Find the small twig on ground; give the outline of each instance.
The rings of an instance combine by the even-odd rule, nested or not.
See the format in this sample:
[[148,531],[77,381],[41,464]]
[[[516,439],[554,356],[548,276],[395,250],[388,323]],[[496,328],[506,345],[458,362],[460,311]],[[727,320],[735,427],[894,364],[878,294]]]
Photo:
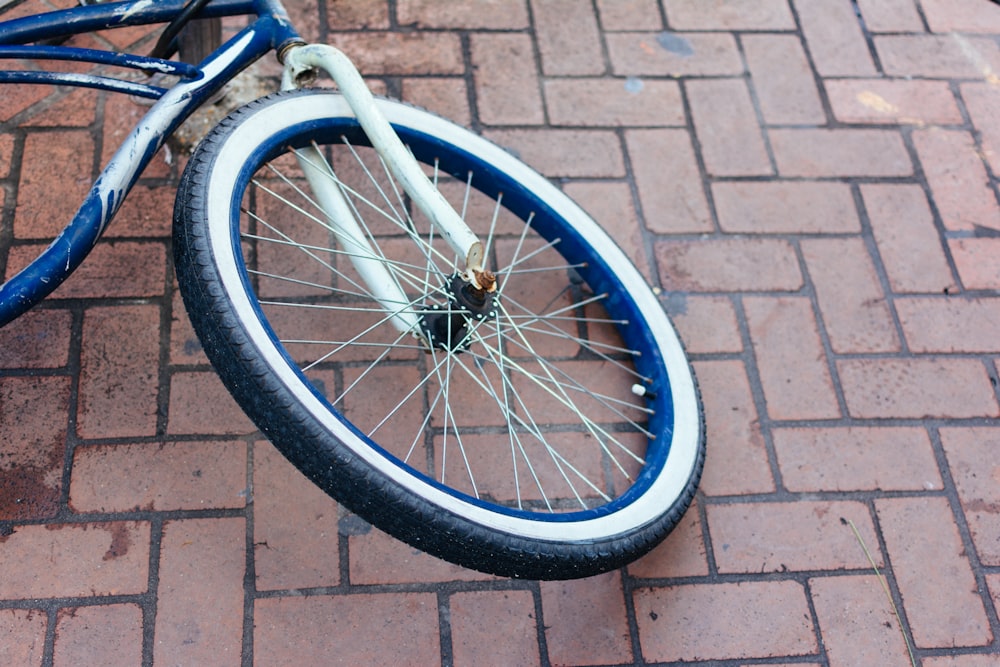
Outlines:
[[882,575],[871,554],[854,523],[852,520],[842,518],[841,521],[848,524],[851,528],[858,542],[862,548],[880,583],[896,618],[898,625],[906,646],[912,667],[917,667],[917,663],[910,640],[903,625],[899,611],[893,599],[884,576]]

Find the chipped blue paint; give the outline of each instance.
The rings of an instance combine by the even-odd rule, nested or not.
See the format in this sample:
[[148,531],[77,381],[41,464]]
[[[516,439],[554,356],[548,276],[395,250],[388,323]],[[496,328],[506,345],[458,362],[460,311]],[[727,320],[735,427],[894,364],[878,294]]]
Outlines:
[[21,58],[25,59],[67,61],[108,65],[146,71],[153,71],[185,78],[196,78],[202,73],[196,66],[181,62],[158,59],[132,54],[74,47],[33,45],[0,45],[0,59]]

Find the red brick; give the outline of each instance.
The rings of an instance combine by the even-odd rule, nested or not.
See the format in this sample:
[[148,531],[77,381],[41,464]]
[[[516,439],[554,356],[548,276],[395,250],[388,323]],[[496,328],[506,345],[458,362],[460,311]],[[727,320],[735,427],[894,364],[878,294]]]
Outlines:
[[966,299],[941,297],[929,299],[901,299],[894,302],[910,349],[915,352],[1000,352],[1000,344],[995,335],[1000,328],[1000,298]]
[[[485,3],[451,3],[445,4],[432,0],[400,0],[396,9],[399,23],[405,25],[412,24],[418,27],[461,29],[501,29],[514,30],[528,27],[526,0],[496,0]],[[337,6],[342,3],[330,2],[330,6]],[[340,22],[332,24],[340,26]]]
[[533,66],[534,56],[530,39],[526,34],[477,34],[472,36],[471,43],[472,60],[476,68],[475,82],[480,120],[489,125],[541,124],[544,120],[538,80]]
[[801,297],[746,297],[744,304],[761,382],[767,403],[768,414],[775,419],[819,419],[840,417],[840,412],[826,359],[817,330],[817,324],[808,299]]
[[687,296],[679,293],[668,295],[666,305],[671,320],[678,331],[688,353],[692,354],[709,353],[739,353],[744,349],[732,302],[727,297],[699,296]]
[[203,351],[201,344],[194,331],[178,289],[173,291],[170,331],[170,364],[208,365],[208,361]]
[[775,129],[770,132],[771,143],[780,175],[788,177],[907,176],[913,173],[913,166],[899,134],[889,130],[865,129]]
[[159,511],[219,508],[237,508],[245,506],[247,491],[246,468],[246,444],[234,442],[200,442],[77,447],[75,451],[69,505],[76,512],[100,512]]
[[118,47],[122,50],[128,50],[121,47],[128,46],[134,44],[149,34],[152,29],[148,26],[139,25],[123,28],[101,31],[95,34],[105,39]]
[[868,566],[867,559],[847,521],[853,521],[866,544],[870,545],[877,563],[881,565],[882,560],[875,548],[877,540],[866,506],[857,502],[793,502],[789,503],[758,503],[709,506],[707,512],[714,553],[720,573],[752,573],[798,571],[858,569]]
[[138,185],[131,190],[122,207],[116,214],[106,233],[107,237],[169,237],[171,233],[173,205],[176,193],[174,188]]
[[857,17],[850,0],[793,0],[816,70],[822,77],[875,75],[876,71]]
[[805,493],[813,492],[939,490],[943,487],[930,439],[924,429],[905,427],[832,427],[828,428],[774,428],[771,433],[784,487],[792,492]]
[[726,181],[713,183],[712,190],[721,230],[730,233],[767,234],[803,233],[810,234],[859,232],[861,228],[850,187],[842,183],[795,181]]
[[815,288],[824,323],[833,352],[840,353],[889,352],[900,350],[900,345],[892,316],[873,264],[863,241],[855,237],[850,238],[812,239],[803,240],[801,244],[802,252]]
[[748,34],[741,37],[757,99],[766,124],[823,124],[826,119],[819,96],[813,74],[800,40],[791,35],[762,35]]
[[840,122],[851,123],[931,125],[962,124],[963,120],[951,91],[946,82],[893,79],[846,79],[842,80],[828,80],[824,83],[834,115]]
[[263,665],[281,665],[294,655],[296,663],[310,665],[329,664],[332,658],[345,665],[364,665],[394,667],[407,664],[418,665],[438,664],[441,659],[437,599],[433,593],[388,593],[258,599],[255,604],[254,623],[254,662]]
[[705,544],[702,533],[700,517],[696,506],[692,505],[665,540],[648,554],[628,566],[629,576],[641,578],[665,578],[699,576],[709,575]]
[[66,448],[67,422],[71,386],[69,377],[0,377],[0,455],[0,520],[37,519],[54,516],[58,511],[62,493],[63,462]]
[[90,126],[95,121],[95,109],[98,97],[97,91],[86,89],[76,89],[56,99],[49,98],[47,106],[32,113],[26,121],[21,123],[21,127],[79,127],[84,128]]
[[955,418],[970,417],[995,417],[1000,415],[990,379],[983,365],[978,360],[957,358],[915,358],[911,359],[872,359],[842,360],[837,364],[850,416],[861,418],[910,418],[919,419],[931,417]]
[[[680,130],[630,130],[625,134],[633,175],[640,198],[647,229],[660,234],[710,231],[713,226],[690,138],[687,132]],[[671,155],[672,159],[664,161],[662,155]]]
[[681,76],[730,76],[743,74],[744,68],[733,36],[725,33],[698,33],[628,32],[606,34],[605,39],[614,74],[620,75]]
[[971,32],[992,33],[1000,33],[1000,7],[985,5],[975,0],[921,0],[921,6],[931,31],[939,33],[967,33]]
[[861,190],[873,234],[893,292],[921,292],[940,293],[953,286],[954,282],[925,193],[919,186],[904,184],[862,184]]
[[466,85],[464,80],[456,78],[432,77],[428,78],[405,78],[402,83],[403,99],[411,103],[436,113],[456,123],[466,127],[471,126],[471,116]]
[[[341,3],[334,0],[325,0],[328,24],[338,30],[369,28],[378,28],[385,29],[389,27],[389,11],[387,3],[379,1],[371,2]],[[401,24],[412,20],[410,15],[411,7],[421,7],[423,16],[431,8],[420,6],[420,0],[413,0],[408,2],[398,3],[397,10]],[[312,11],[311,2],[305,5]]]
[[715,455],[707,457],[700,487],[706,495],[715,496],[770,492],[775,489],[764,441],[746,372],[740,361],[719,360],[695,362],[694,367],[703,396],[707,432],[706,439],[712,441]]
[[[6,122],[14,118],[37,103],[50,96],[54,90],[52,86],[32,85],[5,85],[3,109],[0,113],[0,120]],[[12,70],[17,68],[12,65],[4,65]],[[30,118],[30,114],[26,116]]]
[[620,572],[614,572],[581,580],[540,583],[548,655],[552,664],[563,665],[630,663],[633,659]]
[[245,415],[226,390],[214,371],[205,373],[177,373],[172,376],[170,394],[168,432],[173,434],[188,433],[207,433],[223,435],[238,435],[251,433],[256,430],[249,418]]
[[587,183],[568,183],[563,191],[582,206],[615,240],[618,245],[625,250],[630,258],[648,280],[652,275],[646,255],[644,237],[636,214],[631,191],[626,183],[596,182]]
[[972,653],[962,654],[952,651],[953,654],[941,656],[932,656],[924,658],[922,663],[923,667],[995,667],[996,661],[996,654],[991,652],[985,653]]
[[669,25],[677,30],[794,30],[796,26],[786,0],[665,0],[664,5]]
[[454,665],[508,664],[513,665],[532,665],[541,663],[537,635],[534,599],[530,591],[478,591],[460,592],[451,596],[449,601],[451,636]]
[[933,129],[914,132],[913,139],[945,228],[952,230],[970,230],[977,226],[1000,229],[1000,208],[980,156],[976,149],[972,136],[966,132]]
[[32,525],[16,527],[12,535],[3,538],[0,554],[0,568],[5,573],[0,582],[0,599],[8,599],[80,597],[141,594],[147,590],[150,532],[149,524],[137,522],[108,522],[104,523]]
[[260,442],[254,446],[254,525],[253,532],[254,556],[257,590],[335,586],[340,583],[338,520],[338,506],[334,501],[298,471],[270,443]]
[[662,27],[662,20],[656,0],[597,0],[598,12],[601,25],[607,31],[646,30]]
[[677,82],[633,79],[626,80],[606,78],[573,78],[569,79],[549,79],[542,83],[551,123],[555,125],[582,126],[683,126],[686,121],[679,89]]
[[621,146],[617,138],[611,131],[595,130],[565,130],[504,130],[485,133],[491,140],[511,150],[523,161],[550,178],[567,177],[624,177],[624,165]]
[[541,56],[542,72],[546,75],[592,75],[605,73],[605,65],[596,18],[591,6],[571,0],[530,0],[538,48]]
[[351,583],[355,585],[372,585],[427,582],[490,580],[490,575],[467,569],[436,558],[395,539],[375,528],[350,535],[349,547]]
[[963,286],[967,289],[1000,289],[1000,239],[992,238],[961,238],[948,240],[949,249],[954,259]]
[[659,588],[640,588],[634,593],[636,616],[643,656],[646,660],[667,662],[678,661],[731,660],[735,658],[761,658],[806,655],[816,652],[817,646],[805,592],[800,584],[790,581],[775,581],[674,586]]
[[[54,238],[70,221],[92,185],[92,168],[90,158],[82,160],[78,157],[93,155],[94,145],[89,133],[82,131],[57,131],[30,134],[26,137],[13,228],[15,237],[19,239]],[[59,196],[53,196],[53,183],[59,183]]]
[[[166,254],[164,245],[149,243],[110,242],[106,241],[98,244],[80,267],[53,293],[53,298],[123,298],[156,296],[162,294],[166,272]],[[42,245],[19,245],[10,249],[8,269],[11,273],[21,270],[37,257],[43,249]]]
[[731,176],[768,175],[773,172],[746,83],[741,80],[731,79],[712,79],[708,80],[694,80],[687,82],[686,88],[694,124],[706,169],[711,176]]
[[83,438],[155,435],[159,382],[157,370],[159,355],[159,310],[152,306],[123,306],[88,309],[84,318],[81,360],[80,396],[77,431]]
[[995,121],[994,110],[1000,106],[1000,89],[994,83],[979,82],[962,84],[961,94],[973,124],[980,134],[982,148],[980,154],[991,167],[994,174],[1000,173],[1000,126]]
[[43,665],[47,619],[47,615],[44,611],[29,609],[0,609],[0,635],[3,639],[0,643],[0,661],[6,665],[32,667]]
[[8,134],[0,134],[0,177],[6,177],[9,175],[14,149],[14,139],[12,135]]
[[164,524],[160,558],[155,627],[154,663],[233,665],[241,664],[243,626],[243,586],[246,538],[245,524],[242,518],[172,520]]
[[1000,450],[1000,432],[994,428],[942,428],[940,435],[954,481],[968,521],[971,534],[981,563],[992,566],[1000,565],[1000,460],[997,455]]
[[874,574],[810,579],[810,588],[830,666],[839,667],[867,664],[909,664],[907,645],[892,607],[878,578]]
[[56,627],[53,664],[57,666],[92,665],[141,665],[143,637],[142,623],[143,617],[142,610],[134,604],[115,604],[113,605],[91,606],[60,610]]
[[396,75],[461,74],[464,70],[461,43],[457,34],[446,32],[348,32],[337,35],[337,47],[347,53],[360,71],[367,75]]
[[654,249],[659,266],[662,284],[668,290],[707,292],[740,291],[796,291],[802,286],[802,278],[793,248],[788,242],[779,239],[735,238],[723,238],[694,241],[668,241],[656,243]]
[[68,362],[72,316],[69,311],[36,309],[23,315],[13,322],[0,329],[0,368],[57,368],[65,366]]
[[914,0],[858,0],[858,5],[866,29],[871,32],[924,32],[924,25]]
[[1000,71],[1000,48],[992,39],[983,37],[966,37],[959,35],[928,35],[883,35],[874,37],[874,43],[884,71],[889,76],[907,77],[976,79],[985,78],[988,73]]
[[112,242],[106,241],[98,244],[85,261],[54,294],[54,298],[122,298],[151,297],[163,294],[167,272],[166,263],[167,252],[163,244],[155,243]]
[[[875,504],[893,573],[897,583],[915,644],[920,648],[934,648],[986,645],[992,637],[982,600],[977,593],[976,583],[946,499],[938,497],[879,499]],[[932,562],[934,567],[925,567]]]

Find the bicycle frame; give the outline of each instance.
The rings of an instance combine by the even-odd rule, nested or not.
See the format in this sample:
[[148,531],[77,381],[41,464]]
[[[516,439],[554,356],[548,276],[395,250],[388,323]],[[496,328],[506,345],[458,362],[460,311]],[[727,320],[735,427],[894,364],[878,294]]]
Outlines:
[[[26,71],[1,71],[0,82],[66,84],[132,94],[158,100],[113,156],[68,226],[34,262],[0,287],[0,326],[7,324],[56,289],[89,254],[147,164],[166,139],[202,103],[255,60],[274,48],[285,65],[282,88],[294,88],[311,78],[313,70],[324,69],[335,80],[375,148],[414,201],[466,263],[465,279],[480,289],[495,290],[495,278],[483,269],[484,246],[433,186],[376,108],[372,95],[354,66],[344,54],[327,44],[306,46],[291,26],[279,0],[218,0],[207,5],[199,17],[257,14],[258,19],[196,66],[163,59],[60,46],[26,45],[32,41],[132,25],[144,25],[172,21],[185,7],[185,0],[132,0],[123,2],[79,7],[0,23],[0,58],[27,58],[86,62],[178,76],[181,80],[170,89],[97,75]],[[314,191],[330,222],[355,250],[351,259],[373,293],[401,332],[418,329],[417,317],[397,312],[407,299],[367,241],[331,174],[315,167],[319,160],[300,159]]]
[[82,262],[99,239],[137,179],[167,138],[192,112],[246,67],[273,49],[279,53],[290,45],[303,43],[278,0],[217,0],[206,7],[200,17],[254,15],[258,18],[197,66],[154,58],[61,46],[32,45],[31,42],[113,28],[169,22],[183,10],[186,0],[129,0],[121,2],[84,6],[0,22],[0,59],[29,58],[112,65],[135,70],[154,71],[181,77],[170,89],[101,76],[33,71],[0,71],[0,83],[39,83],[78,86],[134,94],[158,100],[122,144],[101,173],[75,215],[58,237],[24,270],[0,286],[0,327],[10,322],[56,289]]

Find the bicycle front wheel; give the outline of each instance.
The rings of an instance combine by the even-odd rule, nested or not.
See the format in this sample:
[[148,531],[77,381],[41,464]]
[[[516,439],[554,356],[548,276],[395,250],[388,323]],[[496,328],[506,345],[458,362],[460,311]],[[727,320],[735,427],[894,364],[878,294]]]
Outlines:
[[[379,99],[378,106],[434,183],[483,241],[497,289],[485,299],[470,301],[458,274],[461,261],[404,194],[370,146],[342,97],[327,91],[297,91],[269,96],[236,111],[203,141],[186,168],[175,212],[175,250],[180,289],[209,359],[244,410],[292,463],[336,499],[370,523],[424,551],[468,567],[506,576],[546,579],[583,577],[616,568],[651,550],[673,528],[692,500],[704,459],[703,424],[697,386],[678,338],[648,284],[604,231],[553,185],[499,147],[455,125],[408,105]],[[354,263],[358,245],[320,208],[306,183],[301,159],[315,161],[348,202],[366,241],[404,298],[398,305],[376,300]]]

